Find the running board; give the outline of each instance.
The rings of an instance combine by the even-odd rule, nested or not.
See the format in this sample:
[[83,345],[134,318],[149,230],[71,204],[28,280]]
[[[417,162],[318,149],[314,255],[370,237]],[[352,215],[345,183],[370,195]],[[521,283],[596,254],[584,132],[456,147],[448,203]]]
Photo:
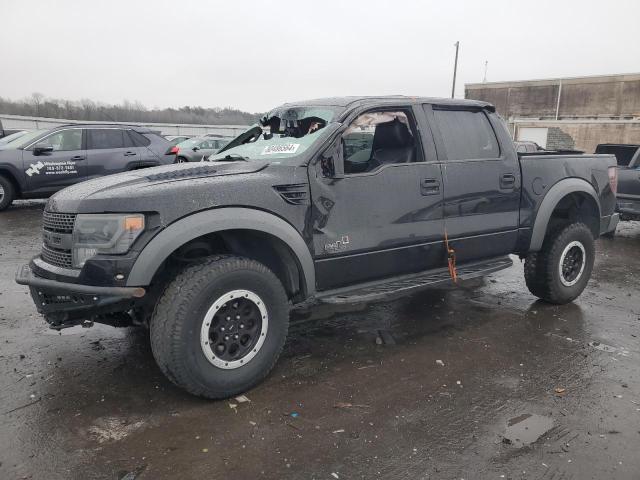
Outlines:
[[[316,300],[322,303],[335,304],[343,304],[369,302],[401,296],[424,289],[444,284],[453,283],[447,268],[426,272],[361,284],[354,288],[350,287],[326,291],[318,293]],[[499,257],[479,262],[469,263],[457,266],[458,280],[467,280],[483,276],[509,267],[514,265],[510,257]]]

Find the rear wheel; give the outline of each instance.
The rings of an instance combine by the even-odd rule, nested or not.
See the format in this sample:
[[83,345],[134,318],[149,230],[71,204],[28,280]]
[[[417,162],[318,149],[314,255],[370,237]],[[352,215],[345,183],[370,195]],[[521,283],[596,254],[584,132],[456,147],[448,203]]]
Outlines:
[[162,371],[173,383],[193,394],[209,398],[224,398],[243,392],[260,382],[273,369],[287,336],[289,307],[287,296],[279,280],[267,267],[256,261],[236,256],[208,257],[202,264],[186,268],[168,285],[157,304],[150,323],[152,351]]
[[579,296],[587,285],[593,266],[595,255],[594,239],[590,230],[587,226],[581,223],[576,223],[558,227],[547,235],[540,251],[530,254],[526,257],[524,270],[526,283],[531,293],[548,302],[556,304],[564,304],[570,302]]
[[9,207],[12,203],[15,197],[15,188],[13,184],[9,179],[4,176],[0,175],[0,211],[4,210]]

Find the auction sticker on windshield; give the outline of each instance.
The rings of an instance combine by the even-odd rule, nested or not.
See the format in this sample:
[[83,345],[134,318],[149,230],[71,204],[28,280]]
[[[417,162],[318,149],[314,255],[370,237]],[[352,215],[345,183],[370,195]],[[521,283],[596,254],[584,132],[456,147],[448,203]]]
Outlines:
[[265,147],[260,155],[279,154],[286,153],[291,154],[296,152],[300,145],[301,144],[293,144],[270,145]]

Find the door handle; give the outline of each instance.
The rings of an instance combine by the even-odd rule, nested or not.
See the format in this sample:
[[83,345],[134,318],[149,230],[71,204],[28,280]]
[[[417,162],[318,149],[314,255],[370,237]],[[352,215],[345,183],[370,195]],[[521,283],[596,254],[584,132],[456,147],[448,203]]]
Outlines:
[[503,174],[500,179],[500,188],[505,189],[511,189],[515,187],[516,179],[515,175],[511,174]]
[[435,178],[423,178],[420,183],[421,194],[426,196],[427,195],[438,195],[440,191],[440,182]]
[[136,152],[128,151],[124,153],[125,158],[127,156],[135,156],[136,154]]
[[77,161],[85,160],[86,156],[81,155],[71,156],[70,160]]

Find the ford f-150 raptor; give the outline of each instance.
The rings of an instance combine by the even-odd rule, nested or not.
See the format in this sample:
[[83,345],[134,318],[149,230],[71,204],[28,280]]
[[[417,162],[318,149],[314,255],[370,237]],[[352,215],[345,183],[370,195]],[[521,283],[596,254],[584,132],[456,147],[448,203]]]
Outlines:
[[525,260],[525,281],[532,294],[548,302],[563,304],[579,296],[589,280],[594,261],[594,238],[615,228],[618,219],[615,213],[616,160],[610,155],[517,154],[506,127],[491,105],[483,102],[394,96],[334,98],[286,104],[274,110],[203,163],[166,166],[108,176],[68,187],[50,198],[44,210],[42,252],[15,274],[18,283],[28,285],[38,309],[54,329],[95,321],[115,325],[143,324],[149,327],[153,353],[161,369],[172,382],[196,395],[220,399],[246,390],[265,377],[276,362],[287,336],[290,308],[298,304],[364,302],[383,299],[433,286],[483,275],[511,266],[510,253]]

